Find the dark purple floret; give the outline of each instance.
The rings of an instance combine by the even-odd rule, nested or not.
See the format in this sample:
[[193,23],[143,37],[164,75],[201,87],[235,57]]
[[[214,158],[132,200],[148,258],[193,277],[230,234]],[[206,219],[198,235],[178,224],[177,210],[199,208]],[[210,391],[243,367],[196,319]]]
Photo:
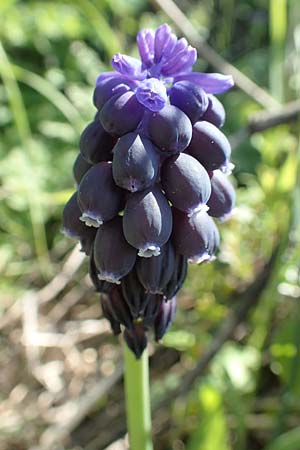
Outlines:
[[174,105],[167,105],[157,113],[153,113],[149,119],[148,128],[149,135],[154,144],[164,152],[171,153],[175,153],[183,151],[190,143],[192,136],[192,125],[187,115]]
[[92,227],[86,227],[87,229],[82,236],[80,240],[81,248],[80,252],[81,251],[85,253],[88,257],[91,254],[95,239],[97,231],[97,229]]
[[172,323],[175,316],[176,310],[176,298],[175,296],[167,302],[162,303],[159,311],[155,319],[154,325],[155,339],[157,341],[161,340],[162,338],[168,330]]
[[136,323],[138,324],[134,324],[134,326],[132,330],[125,329],[124,332],[123,336],[126,343],[131,350],[135,355],[138,360],[147,346],[147,337],[145,328],[143,324],[141,323]]
[[116,321],[123,325],[128,329],[133,329],[133,320],[128,307],[122,295],[121,287],[115,285],[107,296],[105,293],[103,296],[107,304],[107,309],[109,309],[112,315]]
[[172,244],[169,240],[165,245],[161,247],[161,251],[159,256],[154,256],[150,258],[143,258],[139,257],[137,258],[136,269],[137,275],[145,290],[153,294],[163,294],[164,290],[171,279],[175,268],[175,252]]
[[81,243],[82,249],[87,255],[90,253],[91,247],[95,238],[95,233],[80,220],[81,215],[81,211],[78,205],[78,194],[76,191],[71,197],[66,204],[64,208],[62,217],[63,227],[63,233],[69,237],[75,239],[79,240]]
[[155,319],[160,309],[161,305],[163,301],[163,296],[161,295],[152,295],[149,302],[148,302],[144,312],[143,320],[143,324],[147,327],[152,327],[154,324]]
[[97,81],[93,96],[93,102],[95,106],[100,111],[104,105],[109,99],[115,95],[121,95],[126,92],[130,90],[130,81],[125,78],[120,76],[118,77],[101,77],[101,75]]
[[111,301],[107,295],[101,295],[100,297],[100,301],[103,314],[103,315],[110,323],[111,328],[114,335],[119,335],[121,332],[121,326],[120,328],[121,323],[116,319],[114,314],[113,314]]
[[91,164],[95,164],[102,161],[112,161],[112,150],[116,142],[116,139],[107,133],[102,126],[99,120],[95,120],[89,124],[82,133],[79,145],[81,154],[86,161]]
[[226,137],[217,127],[210,123],[205,121],[198,121],[193,127],[193,133],[191,142],[185,152],[189,154],[195,158],[204,166],[207,171],[218,169],[226,170],[228,166],[231,152],[230,143]]
[[125,135],[119,139],[113,151],[113,175],[115,183],[122,188],[132,192],[140,191],[148,188],[155,183],[157,177],[159,165],[159,156],[155,147],[150,140],[142,136],[138,132],[133,132]]
[[207,97],[209,102],[208,107],[201,119],[211,123],[217,127],[220,128],[224,125],[226,115],[225,110],[222,104],[218,99],[218,98],[211,94],[210,93]]
[[134,93],[129,91],[121,95],[115,95],[108,100],[103,107],[100,113],[100,120],[104,129],[113,136],[119,137],[136,129],[142,118],[144,113],[144,108],[138,101]]
[[207,204],[209,208],[208,213],[210,216],[218,218],[224,221],[230,216],[234,206],[235,202],[235,193],[234,189],[227,176],[222,173],[222,172],[218,170],[213,172],[213,177],[212,175],[211,182],[212,190],[211,195]]
[[185,153],[180,153],[167,159],[162,166],[161,175],[161,183],[166,195],[166,196],[173,206],[189,214],[192,214],[198,210],[208,210],[206,205],[211,193],[211,186],[210,179],[206,170],[194,157]]
[[123,296],[128,305],[129,308],[134,319],[141,318],[144,316],[144,312],[147,305],[153,296],[153,295],[148,292],[146,292],[144,287],[139,280],[136,273],[134,268],[128,275],[123,278],[121,283]]
[[185,280],[187,274],[188,262],[188,258],[178,253],[176,253],[175,262],[175,268],[172,274],[172,276],[165,289],[164,290],[164,296],[166,300],[172,299],[177,293],[182,286]]
[[181,254],[187,257],[189,261],[198,264],[202,262],[212,260],[219,245],[219,234],[216,226],[213,220],[206,212],[202,211],[196,213],[190,217],[186,214],[173,208],[173,222],[174,224],[172,237],[176,251]]
[[162,82],[155,78],[149,78],[139,83],[139,85],[135,92],[136,92],[136,97],[139,103],[143,105],[151,111],[156,112],[160,111],[165,105],[168,99],[167,95],[167,91],[165,86]]
[[158,256],[160,253],[160,247],[166,243],[171,235],[172,225],[172,216],[171,209],[166,198],[157,186],[155,188],[132,194],[129,194],[127,202],[124,210],[123,225],[124,234],[127,241],[138,250],[138,255],[144,257]]
[[123,207],[124,205],[124,193],[120,188],[115,185],[112,175],[112,162],[100,162],[92,167],[86,174],[79,185],[78,192],[78,203],[82,213],[80,220],[82,220],[86,225],[96,227],[116,216]]
[[83,177],[86,173],[92,166],[92,164],[88,163],[83,156],[79,153],[73,165],[73,174],[76,185],[77,186],[79,185]]
[[189,118],[193,124],[202,118],[208,107],[208,97],[204,90],[199,87],[191,82],[187,81],[182,81],[175,83],[169,91],[170,101],[171,104],[177,107],[185,113]]
[[[100,280],[98,277],[98,273],[94,259],[94,253],[93,248],[90,255],[89,274],[92,282],[95,288],[96,292],[102,293],[109,294],[109,293],[114,285],[113,283],[110,283],[104,280]],[[95,231],[97,232],[96,228]]]
[[124,237],[122,227],[122,218],[118,216],[116,218],[100,226],[97,233],[94,246],[94,255],[98,278],[113,283],[120,284],[122,278],[128,274],[132,269],[136,260],[136,249],[129,245]]

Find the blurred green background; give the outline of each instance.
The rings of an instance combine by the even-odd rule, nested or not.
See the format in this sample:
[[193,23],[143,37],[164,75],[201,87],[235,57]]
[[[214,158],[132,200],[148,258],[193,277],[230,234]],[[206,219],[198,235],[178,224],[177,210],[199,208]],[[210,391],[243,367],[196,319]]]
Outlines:
[[[135,35],[141,27],[154,28],[171,20],[153,3],[142,0],[110,0],[34,1],[0,0],[0,198],[0,366],[0,450],[42,449],[97,450],[126,448],[122,438],[125,430],[121,381],[117,380],[112,393],[109,389],[70,431],[63,443],[49,445],[59,426],[68,422],[76,401],[84,400],[95,383],[112,375],[121,356],[120,344],[111,335],[102,317],[98,301],[86,276],[87,266],[72,254],[78,267],[64,267],[75,244],[61,234],[61,213],[64,204],[73,191],[72,165],[78,151],[79,134],[96,113],[91,100],[95,79],[100,72],[108,70],[111,56],[118,51],[136,56]],[[156,450],[300,450],[300,270],[300,174],[299,120],[247,136],[244,132],[231,157],[236,167],[232,176],[237,192],[237,210],[230,221],[219,225],[222,243],[218,260],[209,265],[190,266],[188,279],[181,292],[176,320],[161,346],[151,347],[152,395],[163,398],[170,388],[180,386],[182,375],[194,367],[218,332],[220,326],[246,294],[251,297],[257,276],[266,270],[267,283],[252,300],[256,305],[219,352],[200,379],[193,383],[184,398],[173,397],[168,406],[154,412],[154,441]],[[177,3],[203,38],[221,55],[282,103],[298,99],[300,90],[300,0],[183,0]],[[235,143],[250,119],[262,107],[237,87],[220,97],[228,114],[224,131]],[[199,51],[198,71],[217,71],[203,60]],[[277,252],[276,261],[269,268],[265,266],[275,248]],[[45,298],[39,305],[35,294]]]

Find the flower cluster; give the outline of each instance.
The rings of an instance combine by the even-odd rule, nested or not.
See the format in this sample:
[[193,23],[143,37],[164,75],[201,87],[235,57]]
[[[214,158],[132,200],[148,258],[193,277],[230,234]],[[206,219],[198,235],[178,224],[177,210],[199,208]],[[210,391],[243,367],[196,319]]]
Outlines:
[[82,249],[90,258],[90,276],[97,291],[101,293],[102,309],[115,334],[123,333],[124,339],[138,358],[147,344],[147,335],[150,329],[154,330],[155,340],[160,340],[172,322],[176,308],[176,294],[182,285],[186,275],[188,262],[199,263],[213,259],[219,244],[219,234],[213,218],[226,219],[233,209],[235,198],[234,190],[228,178],[231,150],[228,140],[220,130],[225,120],[224,108],[214,94],[223,93],[234,84],[230,76],[193,72],[192,67],[197,58],[196,50],[190,46],[184,38],[178,40],[168,25],[164,24],[155,31],[143,30],[138,33],[137,40],[141,60],[120,54],[114,55],[111,62],[114,71],[101,74],[97,79],[93,100],[97,110],[94,120],[83,131],[80,141],[80,151],[73,168],[77,190],[66,204],[63,215],[64,233],[81,241]]

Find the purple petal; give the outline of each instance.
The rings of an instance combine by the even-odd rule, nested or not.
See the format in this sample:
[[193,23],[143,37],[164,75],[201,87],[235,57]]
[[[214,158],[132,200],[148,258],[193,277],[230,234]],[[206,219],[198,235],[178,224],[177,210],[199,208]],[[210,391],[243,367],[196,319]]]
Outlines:
[[154,33],[152,30],[146,29],[142,29],[137,35],[137,43],[142,62],[148,68],[153,64],[154,56]]
[[179,63],[180,65],[181,59],[186,56],[185,55],[189,48],[193,48],[189,46],[185,38],[181,38],[183,39],[178,40],[173,50],[170,55],[166,60],[162,67],[161,73],[167,76],[171,74],[172,73],[173,74],[177,72],[176,68]]
[[135,79],[142,80],[146,78],[147,73],[142,67],[142,62],[138,59],[118,53],[112,57],[111,62],[112,67],[117,71],[122,74],[128,77]]
[[170,38],[171,33],[171,29],[168,24],[164,24],[157,28],[157,29],[155,33],[155,40],[154,44],[155,54],[154,60],[156,63],[160,61],[163,54],[165,45],[167,44]]
[[169,58],[173,51],[175,47],[177,42],[177,38],[175,34],[171,33],[169,37],[169,39],[166,43],[163,50],[162,60],[166,60]]
[[186,39],[184,38],[182,38],[178,40],[172,52],[170,53],[169,57],[170,59],[174,57],[176,58],[176,57],[179,53],[180,52],[184,50],[188,47],[188,43]]
[[174,77],[174,82],[184,80],[190,81],[199,86],[207,93],[212,94],[220,94],[225,92],[234,86],[234,82],[231,75],[224,75],[217,73],[207,73],[194,72],[190,73],[186,73],[178,75]]
[[177,57],[172,58],[162,69],[162,73],[167,76],[174,75],[191,70],[197,58],[197,52],[195,48],[189,46],[178,54]]
[[136,97],[139,102],[150,110],[154,112],[160,111],[165,105],[167,101],[167,95],[166,88],[162,82],[155,78],[150,78],[140,83],[140,84],[136,91]]
[[185,72],[185,73],[189,71],[195,63],[197,59],[197,50],[194,48],[190,46],[189,46],[184,55],[181,59],[181,63],[178,67],[178,72]]

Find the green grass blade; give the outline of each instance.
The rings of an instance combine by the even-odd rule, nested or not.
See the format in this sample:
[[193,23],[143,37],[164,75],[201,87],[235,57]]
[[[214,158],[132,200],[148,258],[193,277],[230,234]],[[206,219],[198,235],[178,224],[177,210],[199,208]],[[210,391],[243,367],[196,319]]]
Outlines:
[[269,75],[270,81],[270,88],[272,95],[280,101],[284,101],[284,57],[287,27],[287,0],[270,0],[270,10],[269,15],[270,29],[271,51],[270,71]]
[[77,132],[81,132],[84,126],[84,122],[81,116],[78,111],[65,95],[53,86],[50,82],[43,78],[41,76],[21,67],[14,65],[13,69],[16,79],[26,84],[43,96],[57,108],[66,118],[71,124]]
[[[75,5],[88,20],[91,26],[94,30],[94,34],[98,39],[105,51],[109,59],[113,54],[118,52],[122,46],[115,32],[105,17],[101,12],[99,8],[99,1],[97,8],[90,0],[78,0]],[[70,3],[74,4],[73,2]]]
[[300,427],[299,427],[292,430],[282,434],[267,446],[264,450],[299,450],[300,446]]
[[[1,42],[0,43],[0,74],[3,80],[3,83],[7,93],[17,132],[19,136],[20,143],[26,152],[29,159],[31,159],[31,150],[30,146],[31,136],[31,132],[29,122],[27,116],[25,107],[22,96],[11,65]],[[39,193],[37,189],[33,192],[28,190],[27,197],[29,211],[31,219],[34,242],[35,250],[40,263],[41,269],[45,275],[49,270],[49,260],[46,236],[41,206],[39,200]],[[34,170],[28,168],[31,167],[30,163],[27,170],[31,172],[28,175],[29,179],[34,180]]]

